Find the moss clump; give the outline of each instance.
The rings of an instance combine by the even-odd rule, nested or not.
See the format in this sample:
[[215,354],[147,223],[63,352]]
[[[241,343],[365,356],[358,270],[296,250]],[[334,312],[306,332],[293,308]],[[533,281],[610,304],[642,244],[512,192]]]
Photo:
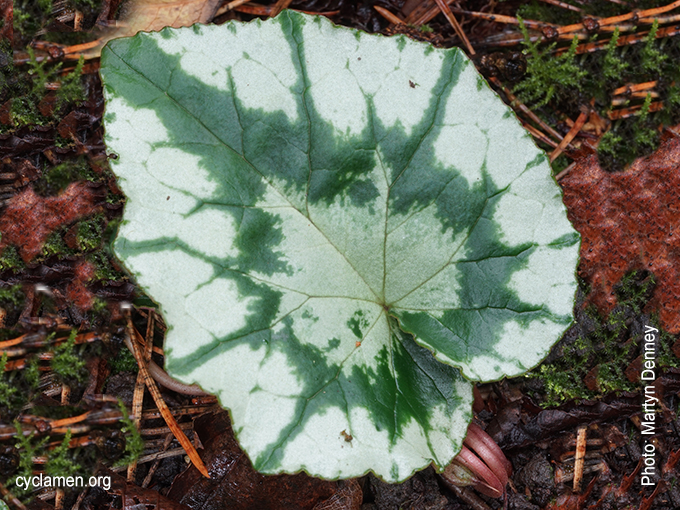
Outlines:
[[8,271],[17,272],[25,268],[25,265],[18,252],[16,246],[7,246],[0,254],[0,272]]
[[119,351],[117,355],[109,361],[109,366],[111,370],[111,376],[121,372],[135,372],[139,369],[137,363],[131,352],[128,349],[124,348]]
[[575,61],[576,47],[579,41],[575,36],[568,51],[560,56],[552,56],[551,52],[555,49],[555,42],[543,50],[539,49],[540,42],[531,42],[530,37],[521,17],[519,17],[520,29],[524,37],[524,45],[528,54],[526,78],[515,87],[514,91],[522,101],[537,108],[543,107],[554,99],[563,100],[570,89],[582,90],[584,79],[587,73],[577,65]]
[[[25,44],[32,40],[40,30],[47,28],[55,21],[54,0],[15,0],[13,8],[13,25],[15,33],[15,39],[21,44]],[[95,22],[101,4],[101,0],[66,0],[61,3],[61,7],[71,10],[76,9],[82,13],[85,20],[82,32],[74,34],[81,36],[89,30]],[[66,31],[48,31],[47,36],[52,35],[49,39],[58,42],[64,43],[64,39],[69,40],[68,36],[73,34]],[[90,33],[89,39],[93,38]]]
[[144,441],[142,437],[134,423],[130,418],[126,408],[119,398],[118,405],[123,417],[121,420],[123,426],[121,430],[126,436],[126,444],[124,456],[115,463],[113,467],[125,466],[135,462],[139,459],[144,450]]
[[98,214],[91,218],[80,222],[77,229],[77,243],[79,248],[84,252],[93,251],[99,249],[102,245],[102,238],[106,225],[106,220],[102,214]]
[[14,385],[9,384],[6,380],[5,370],[8,359],[7,353],[3,353],[0,359],[0,407],[4,407],[11,408],[13,403],[13,398],[18,390]]
[[116,231],[119,220],[113,220],[108,223],[102,237],[105,241],[103,249],[92,252],[87,259],[95,265],[95,280],[106,282],[126,280],[128,277],[125,273],[121,271],[117,264],[115,263],[110,244],[114,238],[113,234]]
[[603,77],[608,80],[614,80],[620,82],[628,71],[630,64],[620,57],[617,44],[620,36],[618,27],[616,27],[608,44],[606,52],[603,59],[602,72]]
[[[680,57],[680,37],[657,38],[659,31],[659,20],[639,28],[648,34],[636,43],[629,43],[619,46],[620,32],[616,27],[612,34],[600,33],[592,34],[589,40],[573,41],[569,48],[560,47],[561,54],[555,55],[553,51],[561,43],[531,42],[529,32],[521,21],[522,17],[564,25],[579,22],[585,16],[603,18],[630,12],[630,6],[616,4],[602,0],[577,5],[582,11],[581,15],[547,4],[533,1],[523,5],[517,11],[527,57],[527,72],[525,78],[513,87],[520,99],[536,110],[537,114],[549,123],[555,124],[567,118],[575,119],[583,107],[595,109],[608,125],[598,147],[598,156],[601,166],[608,171],[621,171],[636,158],[650,154],[659,146],[661,127],[674,125],[680,122],[680,66],[676,65]],[[618,94],[616,104],[612,105],[613,91],[627,84],[638,84],[646,82],[656,82],[654,89],[655,97],[636,94],[629,96]],[[608,41],[600,50],[576,55],[576,44],[597,43]],[[640,0],[634,7],[641,10],[659,6],[652,1]],[[631,110],[620,113],[612,113],[627,108]]]
[[81,56],[75,68],[61,80],[61,83],[56,95],[57,99],[56,108],[60,109],[67,105],[73,104],[76,105],[81,103],[86,99],[85,90],[82,84],[81,76],[82,74],[84,63],[84,58]]
[[66,341],[54,349],[54,356],[51,361],[51,369],[65,380],[75,380],[79,382],[84,382],[87,378],[87,371],[85,370],[86,362],[81,356],[76,353],[75,339],[77,335],[77,331],[72,329],[71,333]]
[[639,344],[630,338],[631,322],[639,315],[651,296],[655,283],[652,273],[634,271],[623,278],[618,287],[619,306],[604,320],[591,306],[583,310],[579,303],[576,307],[576,323],[556,346],[547,361],[526,375],[541,389],[532,395],[544,406],[557,406],[569,400],[594,399],[614,391],[635,391],[638,385],[629,381],[624,371],[639,354]]
[[75,255],[76,251],[68,247],[64,239],[64,235],[66,231],[64,227],[51,233],[43,246],[39,255],[33,260],[36,262],[41,262],[51,257],[55,256],[62,259],[71,256]]
[[22,285],[16,285],[6,288],[0,288],[0,307],[4,307],[12,306],[19,307],[24,305],[25,295],[21,286]]
[[77,475],[82,469],[80,465],[74,461],[73,454],[68,445],[71,439],[71,431],[68,429],[61,443],[61,444],[49,452],[48,459],[45,468],[46,474],[50,476],[63,476],[65,477]]
[[25,294],[21,285],[18,284],[10,287],[0,287],[0,340],[4,340],[19,335],[12,328],[16,325],[21,313],[25,307]]
[[[37,126],[42,126],[55,123],[65,114],[69,106],[81,103],[85,98],[85,92],[81,78],[84,62],[81,57],[74,70],[65,76],[60,76],[61,63],[54,65],[47,59],[39,61],[31,47],[26,47],[30,58],[26,72],[20,75],[16,74],[13,66],[8,70],[3,70],[3,81],[2,96],[10,94],[9,125],[0,124],[0,132],[12,132],[24,127]],[[47,84],[59,81],[60,87],[54,96],[53,106],[42,104],[48,93]]]
[[92,182],[97,181],[97,176],[82,156],[74,161],[66,161],[60,164],[50,168],[46,168],[42,177],[34,185],[36,192],[42,195],[56,195],[67,187],[71,182],[86,180]]
[[40,375],[38,360],[37,356],[28,356],[28,362],[25,368],[23,369],[22,374],[26,382],[31,390],[35,390],[38,388]]
[[29,97],[24,96],[11,99],[9,115],[12,125],[16,128],[20,128],[26,126],[42,126],[48,123],[48,120],[40,114],[37,108],[37,104]]
[[7,487],[16,495],[21,497],[30,495],[32,488],[23,488],[16,485],[16,481],[18,477],[31,477],[33,474],[33,458],[42,454],[43,450],[50,437],[46,437],[34,442],[34,434],[24,435],[21,425],[18,421],[14,421],[14,426],[17,432],[16,437],[16,446],[19,450],[19,466],[16,473],[8,482]]

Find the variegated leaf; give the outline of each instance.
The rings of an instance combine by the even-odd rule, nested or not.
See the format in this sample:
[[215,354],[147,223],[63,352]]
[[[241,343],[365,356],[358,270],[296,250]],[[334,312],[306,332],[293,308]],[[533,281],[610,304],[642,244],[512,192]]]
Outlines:
[[214,392],[231,412],[237,437],[259,471],[271,473],[304,471],[328,478],[357,476],[371,470],[388,481],[400,481],[431,462],[443,468],[460,448],[471,414],[471,385],[461,377],[487,381],[521,373],[539,362],[571,321],[579,238],[569,223],[546,158],[459,50],[437,50],[401,37],[385,38],[336,27],[324,19],[286,12],[271,21],[163,31],[111,42],[102,55],[102,74],[106,88],[106,144],[120,156],[112,165],[129,200],[115,250],[138,281],[160,305],[170,327],[166,342],[166,366],[174,376]]

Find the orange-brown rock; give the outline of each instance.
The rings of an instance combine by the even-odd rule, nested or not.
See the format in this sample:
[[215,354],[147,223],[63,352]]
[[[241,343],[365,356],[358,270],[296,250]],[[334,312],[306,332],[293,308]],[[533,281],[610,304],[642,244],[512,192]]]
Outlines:
[[10,199],[6,209],[0,217],[0,252],[7,246],[12,245],[16,246],[21,257],[27,263],[39,254],[50,234],[63,225],[67,225],[100,210],[96,203],[101,200],[88,182],[76,182],[69,185],[60,195],[51,197],[43,197],[39,195],[30,187]]
[[680,333],[680,138],[674,137],[665,140],[654,154],[637,160],[627,170],[617,173],[608,173],[601,169],[594,155],[584,158],[561,180],[569,218],[582,236],[581,257],[579,273],[592,287],[589,299],[603,314],[608,314],[618,302],[613,288],[627,272],[634,270],[648,270],[654,274],[657,284],[651,301],[648,306],[650,310],[658,310],[662,326],[671,333]]

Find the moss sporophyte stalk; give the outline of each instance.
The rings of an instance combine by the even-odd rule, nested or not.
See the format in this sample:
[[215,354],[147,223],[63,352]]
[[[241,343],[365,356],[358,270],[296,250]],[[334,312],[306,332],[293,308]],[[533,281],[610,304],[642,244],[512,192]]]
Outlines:
[[370,470],[387,481],[400,481],[433,462],[442,470],[460,449],[471,415],[472,383],[521,374],[539,363],[572,320],[579,237],[569,223],[547,159],[459,49],[440,50],[402,37],[384,38],[333,26],[328,20],[286,11],[275,19],[156,32],[113,41],[103,50],[101,71],[106,99],[105,125],[107,149],[120,157],[110,163],[128,200],[114,250],[142,288],[158,302],[169,326],[165,347],[167,370],[175,377],[216,394],[231,413],[235,434],[257,469],[266,473],[305,472],[327,478],[357,477]]

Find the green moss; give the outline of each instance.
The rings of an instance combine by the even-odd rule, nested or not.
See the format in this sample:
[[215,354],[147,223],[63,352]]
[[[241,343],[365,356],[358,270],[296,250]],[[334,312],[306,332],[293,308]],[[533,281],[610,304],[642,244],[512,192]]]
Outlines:
[[7,377],[5,373],[5,369],[8,358],[7,353],[3,353],[0,359],[0,407],[5,406],[9,408],[13,407],[12,402],[13,396],[17,393],[17,388],[7,382]]
[[70,183],[81,180],[87,180],[93,182],[97,180],[97,176],[83,157],[81,157],[75,160],[66,161],[56,166],[46,169],[43,176],[35,185],[36,191],[43,195],[55,195],[67,187]]
[[8,271],[17,272],[25,268],[25,265],[18,252],[17,248],[14,246],[9,246],[4,249],[0,255],[0,271]]
[[649,110],[652,100],[651,94],[647,94],[644,102],[635,123],[634,138],[635,145],[643,151],[650,152],[657,148],[659,141],[659,133],[657,128],[649,123]]
[[93,9],[98,7],[100,2],[96,0],[71,0],[74,6],[75,7],[80,9],[89,8]]
[[22,374],[29,387],[33,390],[37,389],[39,384],[40,375],[38,358],[35,356],[28,356],[28,362],[25,368],[23,369]]
[[85,370],[86,362],[81,356],[76,353],[75,339],[77,335],[77,330],[72,330],[67,341],[58,346],[54,350],[54,355],[50,364],[53,371],[66,380],[76,380],[83,383],[87,378],[87,371]]
[[47,462],[45,466],[45,471],[48,476],[73,476],[82,471],[81,466],[74,461],[73,453],[68,446],[71,439],[71,431],[68,429],[61,443],[61,444],[49,452]]
[[[629,381],[624,372],[626,368],[639,354],[639,346],[630,336],[628,324],[631,318],[639,315],[651,296],[655,283],[654,276],[648,273],[634,271],[626,275],[617,286],[618,307],[604,320],[593,307],[586,308],[585,312],[577,313],[577,323],[570,332],[575,332],[579,335],[572,340],[567,340],[569,333],[557,345],[549,361],[530,372],[527,377],[540,383],[542,390],[533,396],[544,406],[558,406],[569,400],[588,399],[596,399],[608,393],[620,391],[637,391],[638,385]],[[588,389],[584,382],[588,376],[594,377],[595,389]]]
[[31,82],[30,97],[35,99],[44,97],[47,84],[56,80],[60,65],[54,66],[50,68],[47,67],[49,62],[47,59],[40,61],[37,58],[33,49],[29,46],[27,50],[29,56],[29,60],[27,64],[28,68],[27,75],[32,78]]
[[[660,337],[659,345],[660,347],[657,360],[660,367],[671,367],[675,368],[680,367],[680,360],[673,352],[671,347],[677,340],[674,336],[664,330],[660,329],[659,333]],[[658,318],[653,317],[652,322],[658,325]]]
[[624,74],[629,69],[629,63],[624,61],[619,55],[617,44],[619,37],[619,29],[616,27],[608,44],[602,67],[602,75],[608,80],[614,80],[622,83]]
[[539,50],[540,42],[531,42],[529,33],[521,17],[518,17],[520,24],[520,29],[524,37],[525,51],[528,55],[526,77],[514,87],[514,91],[522,101],[537,108],[547,105],[553,99],[565,99],[567,90],[572,89],[581,90],[587,74],[575,61],[576,49],[579,41],[575,36],[568,51],[559,56],[555,56],[551,54],[556,45],[552,44],[543,50]]
[[126,436],[126,442],[125,455],[114,464],[114,467],[125,466],[130,464],[138,460],[144,450],[144,441],[142,437],[134,423],[130,418],[127,409],[119,398],[118,405],[123,417],[121,420],[123,426],[121,430]]
[[95,264],[95,280],[100,281],[118,281],[128,279],[127,275],[115,267],[112,262],[110,253],[109,253],[107,248],[106,253],[103,249],[92,253],[87,259]]
[[107,311],[108,303],[104,299],[97,297],[95,297],[93,302],[92,309],[95,314],[100,314],[106,311]]
[[62,137],[59,135],[57,135],[54,140],[54,144],[56,148],[66,148],[74,146],[75,148],[75,142],[71,139]]
[[122,348],[115,357],[109,360],[109,366],[111,369],[111,375],[113,375],[122,372],[135,372],[139,369],[137,363],[131,352],[128,349]]
[[87,252],[99,249],[102,245],[102,235],[105,229],[106,224],[106,220],[102,214],[98,214],[91,218],[83,221],[78,224],[77,237],[77,242],[80,250]]
[[13,3],[13,28],[16,35],[29,39],[33,37],[42,27],[42,22],[43,14],[40,9],[40,5],[34,0],[15,0]]
[[24,96],[11,99],[9,115],[13,127],[18,128],[35,125],[40,126],[46,125],[48,123],[48,119],[44,118],[39,112],[37,108],[37,103],[29,97]]
[[615,158],[618,156],[619,146],[623,140],[622,136],[616,134],[616,130],[610,130],[603,134],[598,145],[598,155],[602,158]]
[[44,16],[48,16],[51,12],[53,7],[53,3],[52,0],[37,0],[38,6],[39,8],[42,12]]
[[[595,100],[594,106],[602,118],[607,119],[612,110],[612,91],[627,83],[640,83],[657,80],[658,101],[664,106],[657,112],[648,111],[651,98],[646,99],[648,115],[632,116],[614,121],[598,147],[598,155],[601,166],[608,171],[621,171],[636,158],[650,154],[658,147],[660,126],[676,125],[680,120],[680,68],[677,64],[680,54],[680,37],[657,38],[659,21],[654,21],[647,36],[640,43],[619,45],[620,34],[617,28],[610,37],[603,34],[593,34],[587,42],[609,37],[607,44],[602,50],[569,57],[576,44],[573,40],[569,51],[559,56],[550,53],[562,43],[529,42],[529,31],[520,23],[527,59],[527,76],[514,89],[520,99],[536,110],[535,113],[548,122],[554,124],[562,119],[554,117],[556,111],[573,118],[580,113],[578,108]],[[603,0],[580,3],[581,15],[541,2],[532,1],[521,5],[517,11],[517,16],[563,25],[577,23],[585,16],[604,18],[630,12],[630,7]],[[630,97],[626,104],[617,104],[616,109],[646,105],[639,97]],[[635,5],[638,10],[659,6],[653,0],[642,0]]]
[[57,107],[58,109],[71,104],[80,104],[86,99],[84,86],[83,88],[81,77],[84,64],[84,58],[81,56],[74,70],[64,77],[61,81],[61,85],[57,92]]
[[668,58],[668,56],[662,53],[658,48],[658,42],[656,39],[656,35],[658,31],[658,19],[655,18],[649,32],[644,44],[640,53],[641,59],[641,66],[643,70],[652,74],[658,75],[662,73],[662,66]]
[[[84,61],[80,59],[73,71],[63,77],[60,76],[61,63],[55,64],[47,59],[39,60],[36,56],[34,50],[29,46],[26,50],[29,56],[25,71],[20,75],[16,75],[14,69],[3,69],[2,76],[2,95],[9,93],[11,99],[9,111],[10,125],[1,124],[0,129],[4,132],[10,132],[28,126],[44,126],[57,122],[66,109],[68,105],[80,103],[85,99],[85,92],[81,82],[81,77]],[[55,95],[56,99],[50,116],[43,115],[39,109],[39,105],[48,92],[47,85],[54,82],[60,82],[60,87]],[[20,11],[19,22],[23,19]]]
[[[55,0],[15,0],[13,3],[14,16],[13,17],[14,22],[15,38],[20,45],[25,44],[34,39],[40,29],[50,28],[54,21],[54,6]],[[77,9],[83,13],[85,18],[95,19],[101,4],[101,0],[67,0],[64,2],[60,2],[65,9]],[[56,32],[48,31],[47,36]],[[87,33],[88,26],[83,28],[87,29],[82,32]],[[92,34],[89,34],[89,40],[92,40]],[[67,33],[64,30],[60,33]]]
[[75,251],[69,248],[66,244],[63,237],[65,232],[64,227],[50,234],[39,254],[35,260],[39,262],[54,256],[61,258],[75,254]]
[[105,200],[107,204],[113,205],[117,205],[122,203],[125,202],[125,197],[117,193],[115,193],[109,192],[106,197]]
[[9,488],[18,496],[24,496],[30,494],[32,488],[29,490],[22,489],[16,485],[16,481],[17,477],[28,477],[32,476],[34,467],[33,462],[33,458],[42,454],[44,448],[50,437],[46,437],[34,442],[34,432],[27,436],[24,435],[21,425],[18,421],[14,421],[14,426],[17,432],[15,437],[16,441],[16,446],[19,450],[20,456],[19,466],[15,475],[8,482]]
[[0,307],[5,308],[9,306],[22,307],[24,303],[25,299],[25,295],[21,286],[19,284],[6,288],[0,288]]
[[566,155],[562,154],[551,163],[551,167],[554,175],[558,174],[568,166],[571,164],[571,161]]

